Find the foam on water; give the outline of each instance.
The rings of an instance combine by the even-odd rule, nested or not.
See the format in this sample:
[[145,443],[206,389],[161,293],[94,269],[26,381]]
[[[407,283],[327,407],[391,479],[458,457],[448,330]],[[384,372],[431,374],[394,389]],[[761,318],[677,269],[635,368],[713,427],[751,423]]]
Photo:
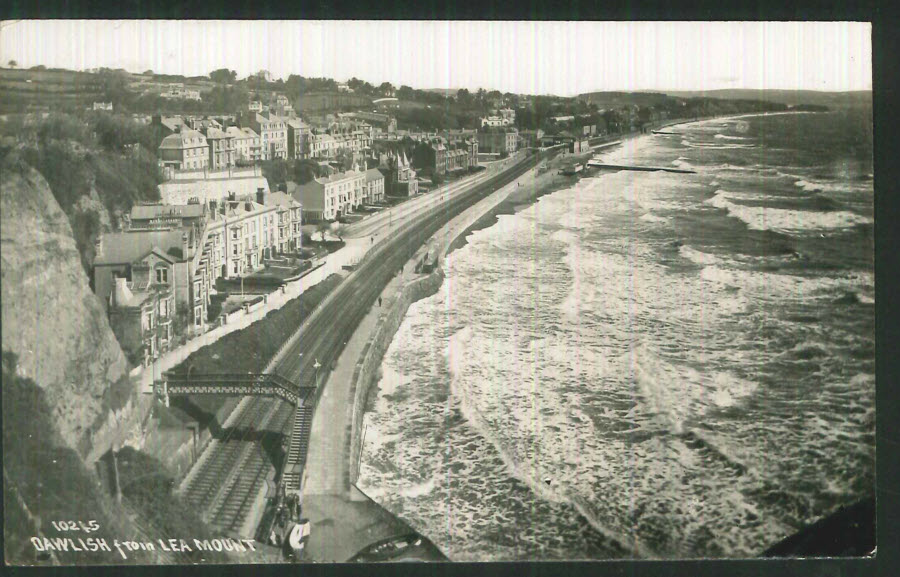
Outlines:
[[714,135],[714,138],[719,139],[730,140],[745,141],[750,139],[746,137],[727,135],[719,133]]
[[872,224],[872,219],[847,211],[824,212],[783,209],[760,206],[748,206],[735,203],[736,198],[728,192],[719,190],[713,198],[709,199],[707,203],[717,208],[727,210],[730,215],[735,217],[746,223],[749,228],[755,230],[770,230],[790,234],[809,232],[823,232],[832,230],[849,228],[858,224]]
[[[370,415],[360,482],[366,492],[434,540],[453,560],[643,557],[752,556],[804,523],[860,496],[873,481],[874,391],[872,345],[874,278],[871,270],[814,270],[794,275],[789,256],[756,256],[728,251],[734,238],[754,238],[756,228],[731,225],[731,210],[765,210],[786,222],[785,210],[740,205],[780,202],[798,188],[758,163],[746,171],[728,169],[744,151],[718,151],[711,165],[704,157],[709,149],[678,148],[678,143],[647,137],[609,153],[609,161],[663,165],[679,161],[698,165],[706,174],[606,173],[541,198],[537,203],[472,235],[446,265],[443,290],[412,306],[385,358],[379,399]],[[842,230],[815,211],[795,211],[816,226],[792,234],[814,233],[814,243],[837,243],[841,236],[821,237],[817,233]],[[699,131],[709,142],[716,134],[749,133],[751,120],[709,122]],[[708,188],[710,176],[734,188],[734,174],[760,182],[734,193]],[[756,224],[759,215],[743,214]]]

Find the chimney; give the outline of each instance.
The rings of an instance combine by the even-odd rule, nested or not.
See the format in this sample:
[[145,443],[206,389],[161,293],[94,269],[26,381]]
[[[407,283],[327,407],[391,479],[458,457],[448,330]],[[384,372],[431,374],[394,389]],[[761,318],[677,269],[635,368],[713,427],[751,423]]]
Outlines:
[[189,237],[187,232],[182,232],[182,254],[184,260],[188,260],[190,257],[189,251],[190,247]]
[[247,201],[246,203],[245,201],[245,209],[248,213],[249,212],[253,210],[253,206],[251,202]]
[[209,203],[209,209],[211,213],[215,214],[218,210],[218,205],[217,200],[210,200]]
[[228,194],[228,200],[231,201],[235,201],[236,199],[236,193],[234,192],[229,191]]
[[257,188],[256,197],[256,202],[259,204],[265,204],[264,201],[265,193],[264,188],[260,187]]

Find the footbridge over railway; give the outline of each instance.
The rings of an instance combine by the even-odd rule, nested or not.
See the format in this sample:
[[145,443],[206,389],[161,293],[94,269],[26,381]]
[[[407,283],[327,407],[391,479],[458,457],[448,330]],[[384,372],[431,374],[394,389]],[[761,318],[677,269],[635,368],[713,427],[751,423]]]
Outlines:
[[154,394],[161,403],[169,407],[170,396],[219,395],[245,397],[262,397],[277,398],[294,406],[294,419],[279,485],[279,495],[299,493],[303,467],[308,453],[309,438],[312,416],[315,407],[318,376],[318,366],[316,366],[316,375],[311,385],[300,385],[275,372],[241,374],[237,373],[201,374],[165,373],[163,378],[154,383]]

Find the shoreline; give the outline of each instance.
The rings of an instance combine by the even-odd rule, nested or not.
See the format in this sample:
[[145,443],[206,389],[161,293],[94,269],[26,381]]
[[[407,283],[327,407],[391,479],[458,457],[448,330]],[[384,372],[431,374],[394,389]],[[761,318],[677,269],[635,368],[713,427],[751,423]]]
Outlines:
[[[574,161],[581,162],[593,157],[598,152],[593,149],[585,153],[577,154],[562,153],[543,162],[549,168],[542,174],[535,174],[536,168],[521,176],[520,180],[533,176],[530,182],[520,189],[513,183],[497,190],[452,219],[429,238],[416,254],[436,248],[440,261],[444,260],[453,251],[466,245],[469,234],[493,226],[502,214],[514,214],[531,206],[542,197],[576,183],[582,176],[566,176],[558,174],[556,169],[562,164]],[[355,386],[366,389],[360,400],[360,424],[365,423],[365,415],[374,411],[377,399],[381,392],[382,365],[386,354],[406,316],[409,306],[439,291],[445,282],[443,263],[439,261],[439,266],[429,275],[422,278],[422,283],[434,285],[435,278],[439,277],[437,286],[391,304],[389,316],[396,316],[388,335],[384,334],[377,353],[367,359],[368,345],[357,361],[360,365],[366,360],[375,366],[364,382],[357,382]],[[588,514],[573,502],[577,512],[598,535],[613,542],[624,550],[629,548],[617,538],[594,526]],[[620,136],[620,147],[641,137],[652,138],[652,132],[635,132]],[[712,117],[681,122],[677,124],[685,124],[726,117]],[[364,438],[358,452],[365,453]],[[359,479],[354,479],[352,484],[355,488]],[[429,535],[418,533],[430,541]],[[372,499],[373,503],[382,506],[377,500]],[[403,310],[394,310],[395,305]]]
[[[556,170],[561,164],[573,161],[581,162],[593,157],[598,152],[592,149],[588,152],[579,154],[562,153],[543,162],[549,167],[544,174],[535,175],[536,168],[523,175],[520,180],[534,174],[533,180],[521,188],[515,187],[513,183],[496,191],[464,211],[445,225],[426,241],[424,248],[429,251],[435,246],[441,261],[455,250],[466,246],[468,234],[493,226],[502,214],[514,214],[530,206],[546,195],[576,183],[582,176],[565,176],[557,174]],[[422,279],[440,277],[438,285],[434,290],[427,290],[406,300],[398,320],[393,324],[391,334],[386,334],[376,358],[367,359],[376,366],[366,383],[357,383],[366,389],[361,404],[360,422],[364,422],[366,414],[374,411],[377,395],[381,394],[380,382],[384,357],[403,321],[410,305],[438,292],[445,281],[443,267],[441,262],[434,272]],[[610,540],[628,551],[627,546],[615,537],[596,527],[591,521],[590,516],[575,503],[572,503],[578,513],[602,538]],[[665,126],[688,124],[718,119],[728,119],[736,117],[761,116],[765,114],[749,114],[751,115],[720,116],[676,122]],[[621,136],[620,147],[642,137],[653,138],[652,132],[636,132]],[[652,558],[652,554],[644,550],[645,557]],[[423,537],[430,540],[429,536],[420,532]],[[360,452],[364,452],[365,446],[360,446]],[[359,361],[365,356],[365,351]]]

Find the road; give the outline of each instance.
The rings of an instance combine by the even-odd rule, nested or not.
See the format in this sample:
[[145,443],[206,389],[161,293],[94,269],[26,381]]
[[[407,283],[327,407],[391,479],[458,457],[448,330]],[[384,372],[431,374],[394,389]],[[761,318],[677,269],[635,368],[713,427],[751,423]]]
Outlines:
[[521,159],[522,152],[507,160],[493,162],[482,171],[476,174],[445,185],[399,204],[383,210],[355,223],[348,225],[344,236],[348,238],[363,238],[378,234],[395,226],[400,226],[411,218],[419,216],[428,210],[435,208],[450,198],[462,193],[469,188],[495,175],[504,168]]

